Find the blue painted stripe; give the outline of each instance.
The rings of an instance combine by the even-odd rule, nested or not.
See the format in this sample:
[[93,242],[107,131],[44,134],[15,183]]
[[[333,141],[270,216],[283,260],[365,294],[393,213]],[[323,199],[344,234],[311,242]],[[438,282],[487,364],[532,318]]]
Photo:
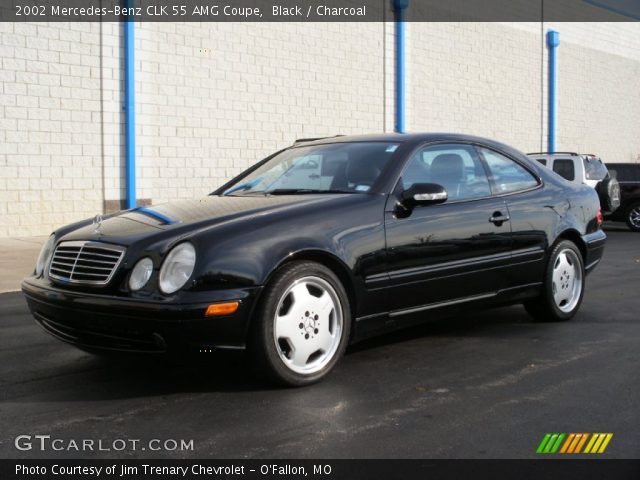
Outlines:
[[549,65],[548,78],[549,82],[548,89],[548,152],[552,153],[556,152],[556,137],[557,115],[557,50],[560,41],[558,32],[551,30],[547,32],[547,43],[549,50]]
[[395,131],[399,133],[405,133],[405,66],[406,62],[405,45],[405,32],[404,11],[408,5],[408,0],[394,0],[396,38],[396,114]]
[[174,220],[169,217],[150,208],[146,207],[140,207],[134,210],[136,212],[141,213],[154,218],[161,221],[167,225],[172,225],[178,223],[176,220]]
[[134,21],[129,16],[124,23],[125,76],[125,165],[126,187],[126,206],[128,209],[135,208],[137,200],[136,195],[136,134],[135,130],[136,126],[135,113],[135,52]]

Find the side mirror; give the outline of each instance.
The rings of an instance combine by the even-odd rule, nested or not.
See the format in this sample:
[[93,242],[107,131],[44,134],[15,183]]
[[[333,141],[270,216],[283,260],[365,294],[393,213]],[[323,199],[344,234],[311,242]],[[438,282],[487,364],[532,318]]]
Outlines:
[[415,183],[401,194],[401,202],[404,207],[409,208],[420,205],[433,205],[443,203],[449,198],[445,188],[439,184],[427,183]]

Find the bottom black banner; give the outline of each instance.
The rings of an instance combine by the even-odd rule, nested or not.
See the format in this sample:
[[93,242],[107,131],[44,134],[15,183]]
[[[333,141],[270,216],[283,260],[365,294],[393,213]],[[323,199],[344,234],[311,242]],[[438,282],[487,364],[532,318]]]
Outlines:
[[597,459],[581,460],[568,459],[510,460],[282,460],[66,460],[0,460],[0,479],[63,480],[87,479],[118,480],[168,480],[191,479],[204,480],[223,479],[254,480],[307,478],[317,480],[432,479],[497,479],[510,478],[543,480],[555,478],[588,480],[593,479],[630,479],[637,480],[640,476],[640,460],[601,460]]

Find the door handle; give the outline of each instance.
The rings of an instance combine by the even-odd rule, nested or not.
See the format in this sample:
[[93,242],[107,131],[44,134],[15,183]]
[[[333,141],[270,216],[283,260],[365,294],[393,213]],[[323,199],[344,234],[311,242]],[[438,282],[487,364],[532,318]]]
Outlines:
[[503,215],[501,212],[497,211],[493,213],[493,215],[489,218],[489,222],[493,223],[497,226],[501,226],[504,222],[510,221],[510,217],[507,215]]

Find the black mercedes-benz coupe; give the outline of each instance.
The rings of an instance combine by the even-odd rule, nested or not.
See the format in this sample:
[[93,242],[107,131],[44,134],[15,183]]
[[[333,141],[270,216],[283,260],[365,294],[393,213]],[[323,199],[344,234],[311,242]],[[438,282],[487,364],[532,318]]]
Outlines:
[[490,140],[463,135],[434,133],[347,136],[301,141],[266,158],[204,198],[133,209],[63,227],[53,233],[41,251],[34,273],[23,281],[22,288],[35,319],[49,334],[91,352],[164,353],[246,348],[255,367],[271,380],[288,385],[305,385],[321,379],[332,370],[350,342],[469,308],[521,303],[537,321],[568,320],[578,311],[584,294],[585,277],[601,260],[605,243],[598,197],[592,188],[568,182],[511,147]]

